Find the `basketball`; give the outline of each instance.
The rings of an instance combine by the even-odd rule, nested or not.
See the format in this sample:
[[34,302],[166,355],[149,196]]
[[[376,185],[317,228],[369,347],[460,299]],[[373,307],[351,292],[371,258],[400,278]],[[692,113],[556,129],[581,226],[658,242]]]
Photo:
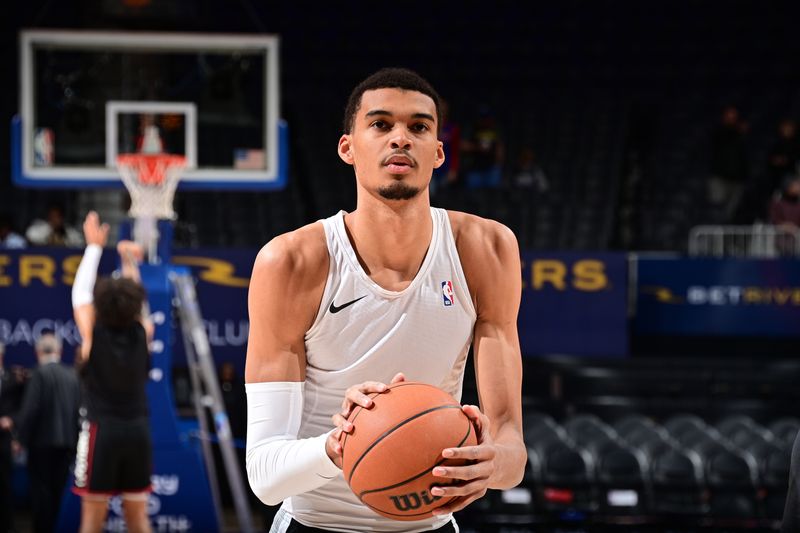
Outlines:
[[450,484],[453,479],[434,476],[431,472],[436,465],[459,466],[467,461],[460,459],[444,459],[441,454],[444,449],[477,444],[477,437],[472,423],[452,396],[434,386],[416,382],[401,382],[388,387],[387,392],[370,394],[374,404],[369,410],[357,406],[348,419],[354,426],[352,433],[343,435],[343,474],[351,489],[364,504],[380,515],[397,520],[419,520],[431,517],[433,510],[450,502],[452,498],[445,499],[430,493],[431,486]]

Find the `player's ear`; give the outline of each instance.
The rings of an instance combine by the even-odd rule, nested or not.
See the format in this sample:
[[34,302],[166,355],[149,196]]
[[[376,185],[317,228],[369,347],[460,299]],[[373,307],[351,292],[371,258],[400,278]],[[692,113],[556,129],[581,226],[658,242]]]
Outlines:
[[350,165],[354,165],[354,159],[352,151],[351,136],[347,134],[343,134],[339,139],[338,148],[338,153],[340,158],[346,163]]
[[440,168],[445,160],[445,156],[443,148],[443,144],[440,140],[437,147],[436,156],[434,164],[434,168]]

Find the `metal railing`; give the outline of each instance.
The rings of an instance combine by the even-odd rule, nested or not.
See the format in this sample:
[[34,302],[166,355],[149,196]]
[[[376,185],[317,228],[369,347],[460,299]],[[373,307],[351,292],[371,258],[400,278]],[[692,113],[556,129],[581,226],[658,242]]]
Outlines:
[[690,230],[688,245],[689,256],[706,257],[738,257],[761,258],[788,257],[800,257],[800,229],[789,226],[778,226],[762,224],[744,226],[724,225],[708,225],[696,226]]

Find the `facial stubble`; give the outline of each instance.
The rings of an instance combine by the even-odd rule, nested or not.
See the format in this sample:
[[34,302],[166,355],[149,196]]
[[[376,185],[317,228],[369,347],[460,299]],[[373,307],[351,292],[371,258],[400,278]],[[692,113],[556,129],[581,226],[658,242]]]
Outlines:
[[421,190],[420,188],[410,186],[402,181],[397,181],[389,185],[380,187],[378,190],[378,194],[383,198],[389,200],[410,200],[419,194]]

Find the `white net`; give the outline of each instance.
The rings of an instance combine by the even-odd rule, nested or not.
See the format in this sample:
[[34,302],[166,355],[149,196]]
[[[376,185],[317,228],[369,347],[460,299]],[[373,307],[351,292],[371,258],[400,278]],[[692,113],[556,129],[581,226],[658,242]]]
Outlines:
[[128,213],[132,218],[151,217],[158,219],[174,219],[173,202],[174,194],[185,166],[185,158],[181,156],[162,154],[123,154],[118,157],[118,168],[124,184],[128,190],[131,198],[131,206]]
[[159,235],[157,223],[159,219],[175,220],[176,216],[173,207],[173,200],[176,189],[186,163],[185,157],[168,154],[154,154],[136,153],[136,154],[120,154],[117,159],[119,172],[123,182],[130,194],[131,204],[128,214],[134,219],[133,232],[133,239],[143,246],[151,263],[157,261],[157,248]]

